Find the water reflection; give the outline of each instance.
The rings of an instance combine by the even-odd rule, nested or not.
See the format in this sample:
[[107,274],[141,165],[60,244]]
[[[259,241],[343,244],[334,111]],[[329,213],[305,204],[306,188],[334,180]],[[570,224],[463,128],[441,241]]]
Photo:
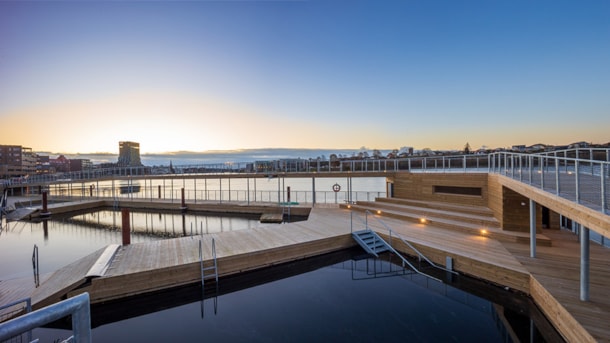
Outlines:
[[[561,338],[548,324],[528,298],[461,276],[452,282],[440,283],[404,271],[400,266],[384,260],[359,259],[360,249],[353,249],[222,278],[218,293],[206,288],[204,298],[199,284],[132,298],[124,301],[92,306],[93,337],[95,341],[119,341],[142,342],[171,340],[184,341],[199,341],[203,340],[228,342],[281,341],[303,342],[320,341],[352,342],[357,341],[427,341],[434,342],[455,341],[516,342],[520,341],[561,342]],[[58,335],[57,331],[38,331],[39,336]],[[70,325],[67,319],[53,326],[67,329]],[[219,310],[215,316],[212,307],[217,296]],[[202,305],[207,311],[204,318],[200,311]]]
[[[178,212],[172,213],[162,213],[130,210],[130,225],[132,234],[141,234],[167,238],[241,230],[260,226],[259,215],[236,215],[208,214],[204,215]],[[103,228],[111,230],[118,230],[121,222],[121,213],[117,210],[108,209],[75,215],[64,219],[65,222],[72,223],[91,228]]]
[[[104,209],[99,211],[73,214],[64,216],[54,215],[48,220],[36,222],[30,221],[4,222],[0,232],[0,280],[29,276],[32,272],[32,263],[31,259],[33,246],[37,245],[39,249],[41,275],[58,269],[111,244],[121,244],[121,214],[119,210]],[[136,243],[168,238],[229,231],[243,230],[264,225],[259,222],[258,217],[245,216],[231,217],[218,214],[213,215],[151,212],[139,211],[130,211],[131,229],[131,243]]]

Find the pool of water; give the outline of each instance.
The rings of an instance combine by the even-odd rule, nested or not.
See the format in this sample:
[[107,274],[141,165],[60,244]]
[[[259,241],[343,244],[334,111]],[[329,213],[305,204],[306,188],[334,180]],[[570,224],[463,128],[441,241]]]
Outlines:
[[[125,301],[92,306],[93,339],[97,342],[208,341],[219,342],[378,342],[509,342],[513,341],[558,342],[562,339],[552,330],[548,332],[538,329],[548,327],[548,322],[542,323],[536,307],[525,297],[463,277],[455,277],[442,283],[414,274],[404,273],[400,267],[387,261],[367,259],[353,260],[360,251],[354,249],[219,280],[218,294],[213,286],[206,288],[204,301],[200,284],[133,298]],[[60,328],[69,325],[67,320],[53,324],[56,328],[35,329],[34,336],[49,341],[70,336],[71,332]],[[464,290],[477,288],[476,294]]]

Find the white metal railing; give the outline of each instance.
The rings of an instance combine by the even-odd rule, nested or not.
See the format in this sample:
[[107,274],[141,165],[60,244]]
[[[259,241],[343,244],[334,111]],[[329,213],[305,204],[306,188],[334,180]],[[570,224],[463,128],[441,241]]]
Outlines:
[[610,198],[608,192],[610,188],[610,162],[588,159],[560,157],[538,154],[503,153],[490,154],[490,172],[501,174],[551,193],[579,204],[596,210],[605,214],[609,214]]
[[30,313],[25,314],[19,317],[0,324],[0,341],[7,340],[36,328],[60,319],[71,314],[73,336],[65,341],[86,342],[91,342],[91,327],[89,297],[88,293],[81,294]]
[[[238,175],[248,173],[278,176],[272,173],[309,173],[313,175],[337,172],[365,172],[378,173],[403,171],[418,172],[467,172],[500,173],[604,213],[609,213],[610,200],[609,195],[610,149],[572,149],[536,154],[528,154],[505,152],[486,154],[414,157],[397,159],[318,161],[303,160],[278,171],[257,172],[247,163],[229,163],[199,166],[175,167],[178,172],[191,172],[204,175],[226,173]],[[112,172],[81,172],[60,178],[56,175],[34,176],[24,181],[23,187],[35,182],[47,182],[39,187],[27,187],[31,195],[42,190],[43,185],[55,196],[73,196],[102,198],[109,197],[117,197],[122,199],[147,198],[154,199],[158,198],[151,181],[146,185],[147,178],[152,181],[153,175],[139,175],[113,169]],[[229,182],[229,189],[201,190],[186,190],[188,201],[206,200],[223,201],[245,201],[280,202],[284,201],[285,191],[232,190]],[[342,202],[348,199],[355,201],[384,196],[386,192],[341,192],[337,193],[320,191],[293,191],[293,201],[305,203],[323,203]],[[133,183],[136,180],[144,180],[143,192],[121,194],[119,185],[99,188],[85,187],[85,180],[99,178],[101,174],[107,179]],[[176,188],[172,181],[171,186],[163,185],[162,199],[180,201],[180,188]],[[184,174],[174,175],[177,183]],[[129,175],[124,178],[116,175]]]

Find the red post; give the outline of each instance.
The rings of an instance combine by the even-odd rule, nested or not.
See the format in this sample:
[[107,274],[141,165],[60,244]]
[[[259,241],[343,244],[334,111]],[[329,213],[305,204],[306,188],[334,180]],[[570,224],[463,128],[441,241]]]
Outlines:
[[130,222],[129,209],[125,208],[121,210],[122,220],[122,244],[125,245],[129,245],[130,243]]
[[185,189],[183,188],[181,188],[181,208],[183,211],[186,210],[185,195]]
[[43,192],[42,193],[42,213],[44,214],[48,213],[48,209],[47,202],[48,202],[47,197],[47,192],[45,191]]

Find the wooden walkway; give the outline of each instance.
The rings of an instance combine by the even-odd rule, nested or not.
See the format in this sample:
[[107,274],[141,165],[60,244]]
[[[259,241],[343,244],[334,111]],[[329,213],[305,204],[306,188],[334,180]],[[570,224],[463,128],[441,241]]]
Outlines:
[[[350,233],[364,228],[362,213],[334,207],[312,208],[308,221],[267,225],[260,228],[134,244],[121,247],[103,276],[90,279],[84,278],[87,272],[102,253],[102,249],[53,273],[31,293],[35,309],[57,301],[65,295],[71,296],[85,291],[89,292],[93,303],[122,298],[200,281],[199,254],[199,237],[202,241],[205,261],[210,259],[212,237],[216,242],[219,276],[224,276],[313,256],[354,246]],[[566,339],[580,342],[593,341],[610,342],[610,325],[606,318],[610,318],[610,250],[591,244],[591,302],[578,301],[578,243],[571,233],[548,230],[543,234],[552,239],[552,246],[539,246],[537,259],[529,259],[529,244],[502,242],[491,238],[390,217],[382,217],[383,223],[369,216],[368,225],[389,238],[386,225],[409,241],[428,257],[437,263],[444,265],[447,257],[452,257],[454,268],[462,273],[530,294]],[[11,292],[6,290],[17,286],[11,281],[1,281],[0,286],[0,303],[10,303],[15,296],[22,297],[28,292]],[[399,250],[409,253],[409,248],[393,237],[393,242]]]
[[[580,244],[575,234],[569,231],[549,230],[544,229],[544,234],[553,240],[553,247],[538,246],[536,250],[536,258],[529,257],[529,247],[518,244],[503,242],[503,244],[532,275],[532,296],[549,319],[555,323],[559,330],[566,333],[569,341],[578,342],[610,342],[610,275],[610,250],[595,243],[590,242],[590,300],[585,302],[580,300]],[[586,332],[580,331],[579,326],[585,327]]]

